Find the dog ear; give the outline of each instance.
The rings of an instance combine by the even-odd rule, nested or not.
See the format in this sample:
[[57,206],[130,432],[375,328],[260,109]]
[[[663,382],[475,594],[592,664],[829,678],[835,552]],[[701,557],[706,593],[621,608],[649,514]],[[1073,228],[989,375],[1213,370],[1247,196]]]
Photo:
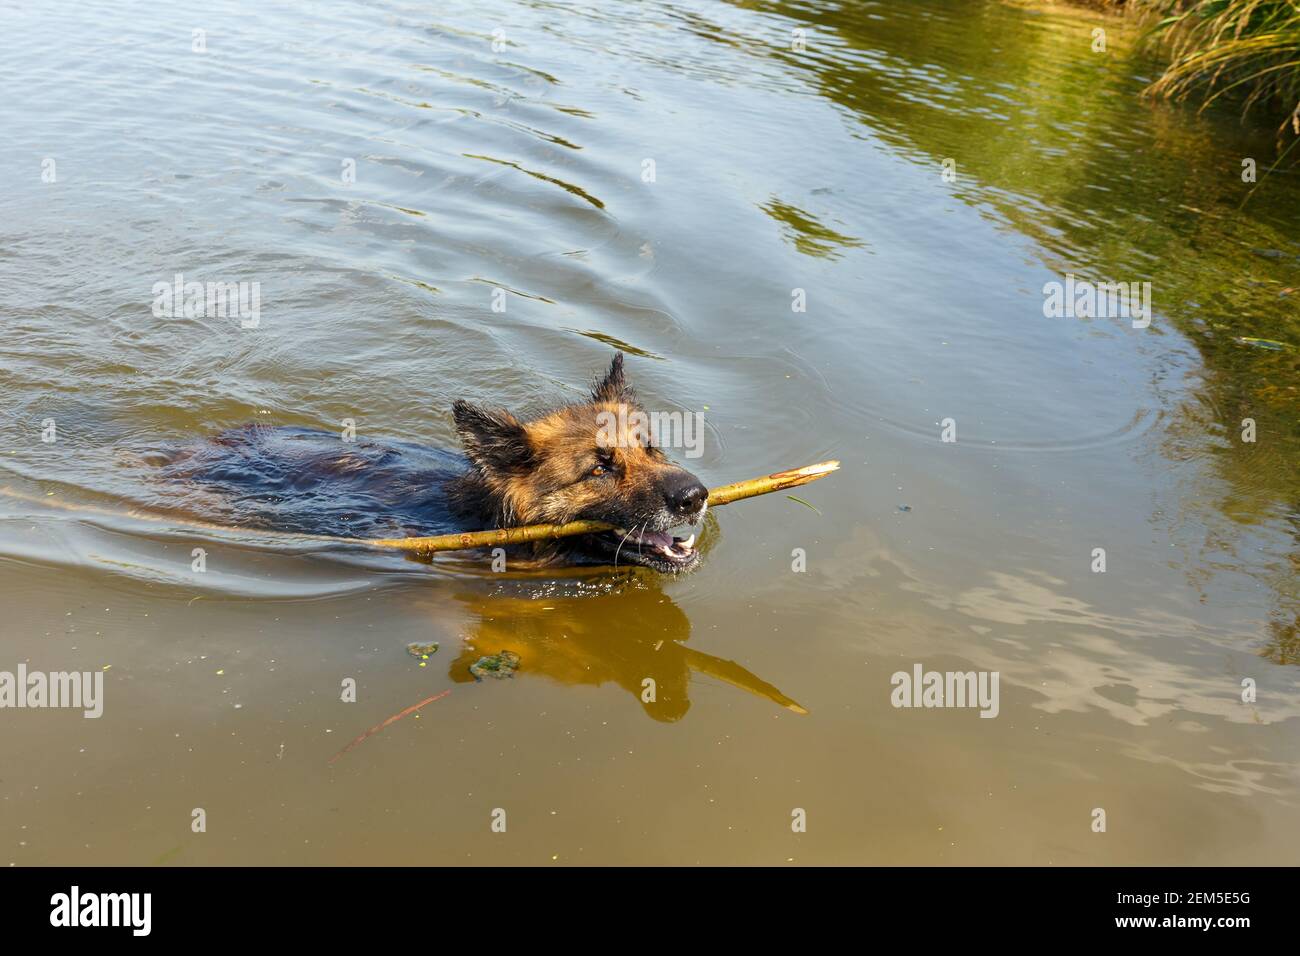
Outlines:
[[456,428],[471,462],[484,471],[490,473],[515,473],[526,469],[532,464],[533,454],[527,432],[523,425],[507,412],[484,409],[458,399],[453,405],[453,415]]
[[592,400],[598,403],[616,403],[621,402],[630,404],[635,401],[633,389],[627,384],[624,374],[624,356],[622,352],[617,352],[606,375],[595,384],[592,393]]

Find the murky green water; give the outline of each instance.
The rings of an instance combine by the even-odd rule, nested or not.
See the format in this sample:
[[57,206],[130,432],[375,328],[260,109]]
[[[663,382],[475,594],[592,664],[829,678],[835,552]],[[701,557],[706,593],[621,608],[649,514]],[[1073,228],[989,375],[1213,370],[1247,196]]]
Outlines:
[[[1140,101],[1153,69],[1122,25],[1082,13],[956,0],[843,3],[492,3],[126,4],[104,12],[59,2],[8,12],[0,50],[5,146],[0,152],[0,600],[0,670],[105,670],[105,715],[0,709],[0,863],[1288,863],[1300,852],[1297,809],[1300,191],[1294,172],[1274,172],[1248,200],[1241,160],[1273,157],[1272,128]],[[648,407],[703,411],[710,430],[694,470],[710,485],[835,456],[844,470],[790,499],[780,494],[722,509],[705,568],[686,580],[501,578],[460,560],[425,565],[192,527],[178,519],[222,516],[157,484],[139,449],[252,421],[336,429],[350,417],[364,437],[451,445],[450,403],[459,396],[527,410],[574,396],[619,346]],[[891,707],[891,674],[915,666],[1001,674],[1000,714]],[[1065,277],[1152,283],[1153,321],[1045,317],[1043,285]],[[187,280],[260,283],[258,327],[227,317],[155,317],[152,287],[182,273]],[[470,665],[505,650],[520,655],[513,679],[474,681]],[[339,753],[370,728],[449,689],[445,695]],[[1108,53],[1091,52],[1096,25],[1108,28]],[[441,645],[424,661],[406,651],[414,641]],[[171,525],[128,516],[163,510]]]

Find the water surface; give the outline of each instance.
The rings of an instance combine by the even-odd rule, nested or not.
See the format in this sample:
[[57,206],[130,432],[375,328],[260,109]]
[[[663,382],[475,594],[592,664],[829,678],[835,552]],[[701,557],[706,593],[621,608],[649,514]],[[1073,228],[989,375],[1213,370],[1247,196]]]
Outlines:
[[[8,10],[0,68],[6,148],[0,154],[0,600],[0,668],[105,670],[105,715],[5,710],[0,745],[0,863],[1036,863],[1289,863],[1297,854],[1298,593],[1300,184],[1282,169],[1250,196],[1240,162],[1276,156],[1269,124],[1142,101],[1154,69],[1124,24],[1061,8],[947,0],[843,3],[551,2],[242,4],[210,2],[92,8],[60,1]],[[804,490],[720,509],[703,571],[678,581],[603,574],[503,577],[461,557],[425,563],[221,529],[230,504],[159,484],[145,449],[252,422],[337,430],[350,418],[365,439],[450,447],[456,397],[528,411],[576,397],[619,347],[648,408],[704,413],[704,456],[686,463],[710,486],[834,456],[844,470]],[[890,675],[914,666],[1001,673],[1001,713],[891,708]],[[1153,282],[1154,322],[1044,317],[1042,289],[1064,276]],[[153,285],[184,279],[260,284],[257,328],[226,316],[156,317]],[[469,664],[505,649],[521,656],[513,680],[474,682]],[[448,689],[452,692],[331,759],[371,726]],[[406,653],[411,641],[440,643],[426,662]],[[1109,53],[1090,50],[1097,24],[1108,28]]]

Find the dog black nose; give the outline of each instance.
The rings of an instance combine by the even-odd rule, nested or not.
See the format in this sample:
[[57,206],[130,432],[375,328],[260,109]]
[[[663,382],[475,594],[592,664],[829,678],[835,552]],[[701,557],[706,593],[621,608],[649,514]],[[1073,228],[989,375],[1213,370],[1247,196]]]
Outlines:
[[687,475],[684,479],[667,490],[666,495],[669,508],[679,515],[686,516],[696,513],[706,501],[708,496],[708,490],[693,476]]

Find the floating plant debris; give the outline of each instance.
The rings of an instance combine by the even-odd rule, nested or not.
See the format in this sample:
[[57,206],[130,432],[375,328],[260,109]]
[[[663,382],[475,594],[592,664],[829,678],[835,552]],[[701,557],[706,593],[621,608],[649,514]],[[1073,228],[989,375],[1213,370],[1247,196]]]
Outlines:
[[503,650],[497,654],[483,656],[470,665],[470,672],[479,682],[486,677],[499,679],[512,677],[520,662],[520,656],[514,652]]

